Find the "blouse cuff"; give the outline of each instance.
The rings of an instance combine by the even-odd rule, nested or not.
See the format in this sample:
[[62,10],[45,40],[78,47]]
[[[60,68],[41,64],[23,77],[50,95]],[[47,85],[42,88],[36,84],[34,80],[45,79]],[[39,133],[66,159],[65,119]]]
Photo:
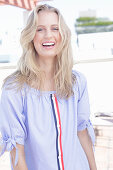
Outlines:
[[17,165],[18,161],[18,149],[16,145],[16,143],[23,144],[24,144],[22,140],[18,139],[20,140],[16,140],[9,138],[7,140],[1,139],[0,142],[0,156],[2,156],[3,155],[5,151],[11,151],[15,146],[16,150],[15,161],[15,167]]
[[83,123],[78,126],[78,131],[79,131],[83,130],[87,128],[89,135],[92,141],[93,146],[94,148],[95,140],[95,133],[93,127],[93,126],[90,120],[86,121],[83,122]]

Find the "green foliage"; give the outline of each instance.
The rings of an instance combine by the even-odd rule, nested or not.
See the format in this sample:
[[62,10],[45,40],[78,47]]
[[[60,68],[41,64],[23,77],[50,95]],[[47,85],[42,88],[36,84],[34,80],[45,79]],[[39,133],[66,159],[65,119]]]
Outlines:
[[109,21],[108,19],[104,18],[88,17],[81,17],[77,19],[76,20],[75,26],[77,34],[89,33],[98,32],[108,32],[113,31],[113,21]]
[[96,22],[88,22],[80,24],[75,25],[80,27],[84,26],[105,26],[112,25],[113,23],[112,21],[105,21],[101,22],[103,21],[100,21]]
[[79,18],[75,20],[78,22],[86,22],[87,21],[88,22],[97,20],[96,19],[96,17],[79,17]]

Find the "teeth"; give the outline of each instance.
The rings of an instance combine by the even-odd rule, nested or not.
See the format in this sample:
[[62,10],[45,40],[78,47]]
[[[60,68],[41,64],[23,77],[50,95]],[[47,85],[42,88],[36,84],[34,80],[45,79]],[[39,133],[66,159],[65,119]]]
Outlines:
[[44,43],[41,45],[46,46],[50,46],[56,44],[54,43]]

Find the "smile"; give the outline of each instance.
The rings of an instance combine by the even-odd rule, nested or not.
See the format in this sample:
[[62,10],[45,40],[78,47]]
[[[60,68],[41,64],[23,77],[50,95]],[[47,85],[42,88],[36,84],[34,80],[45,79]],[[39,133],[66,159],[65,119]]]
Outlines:
[[52,46],[56,45],[55,44],[54,42],[44,42],[46,43],[42,43],[42,45],[47,47]]
[[55,45],[55,43],[53,42],[46,42],[42,43],[42,46],[47,49],[52,49]]

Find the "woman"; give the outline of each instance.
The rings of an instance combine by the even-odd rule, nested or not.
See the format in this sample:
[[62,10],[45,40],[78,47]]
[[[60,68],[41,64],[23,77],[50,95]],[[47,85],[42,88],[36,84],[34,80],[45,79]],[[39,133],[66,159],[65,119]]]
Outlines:
[[23,49],[23,53],[19,63],[17,71],[8,77],[5,81],[2,92],[0,110],[0,116],[1,118],[0,127],[2,134],[2,138],[1,142],[2,150],[1,155],[6,150],[10,151],[12,170],[88,170],[96,170],[96,166],[93,151],[92,142],[94,146],[94,133],[92,125],[89,119],[89,113],[90,115],[88,96],[86,79],[85,79],[84,75],[76,71],[72,71],[73,61],[71,50],[71,36],[70,31],[64,21],[63,17],[57,9],[47,5],[41,5],[36,7],[29,17],[27,25],[21,35],[21,44]]

